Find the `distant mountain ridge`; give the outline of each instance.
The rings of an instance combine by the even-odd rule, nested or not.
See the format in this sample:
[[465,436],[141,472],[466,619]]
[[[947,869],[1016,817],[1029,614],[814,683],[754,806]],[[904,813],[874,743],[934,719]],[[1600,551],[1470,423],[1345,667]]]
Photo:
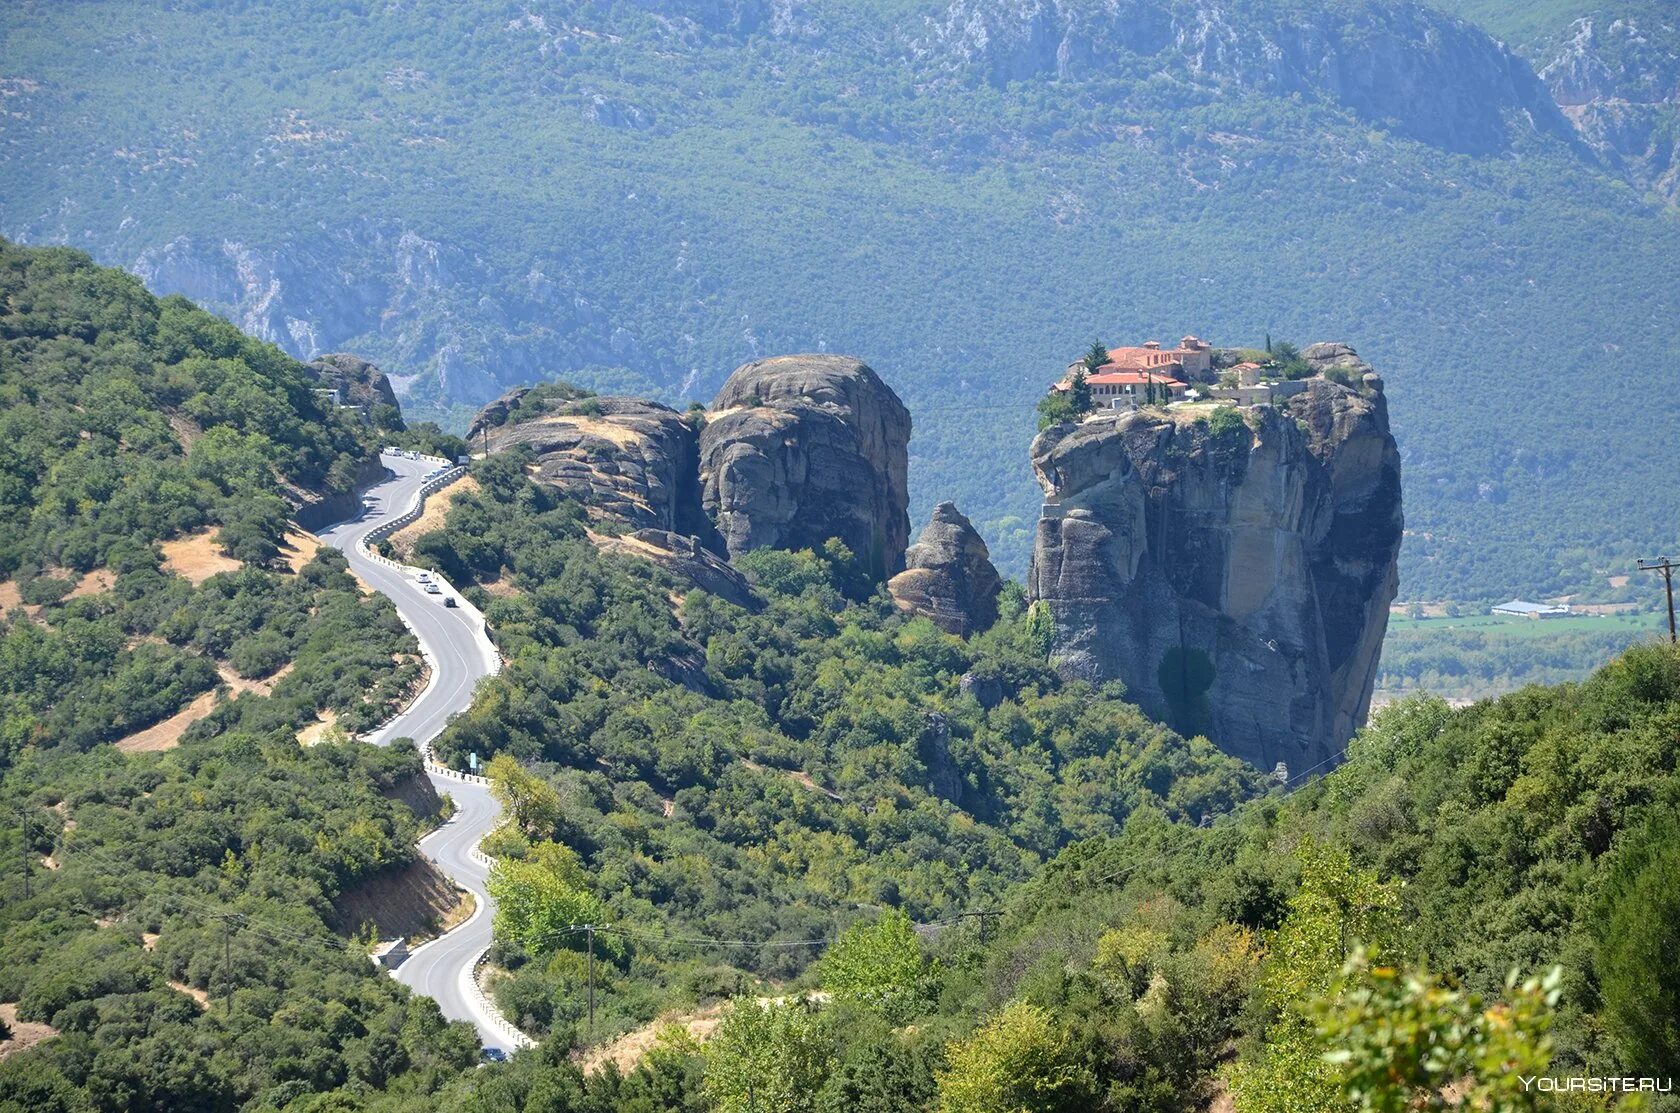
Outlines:
[[1666,262],[1680,254],[1680,229],[1632,156],[1611,159],[1552,104],[1533,66],[1473,27],[1418,5],[1364,1],[1311,6],[1280,0],[1198,5],[1169,0],[783,2],[396,6],[357,12],[309,1],[234,16],[162,5],[13,6],[0,19],[10,69],[1,75],[0,229],[28,242],[68,242],[137,271],[155,290],[183,292],[299,357],[354,350],[383,367],[411,415],[457,420],[505,389],[554,377],[677,403],[711,396],[731,367],[775,351],[854,351],[897,383],[920,421],[911,453],[912,518],[953,496],[1006,572],[1024,573],[1039,494],[1024,463],[1035,395],[1093,335],[1118,344],[1190,330],[1232,344],[1264,336],[1356,335],[1392,384],[1394,428],[1415,490],[1402,572],[1405,595],[1498,598],[1584,590],[1644,548],[1672,547],[1680,493],[1651,492],[1610,461],[1660,450],[1675,404],[1645,388],[1673,345]]

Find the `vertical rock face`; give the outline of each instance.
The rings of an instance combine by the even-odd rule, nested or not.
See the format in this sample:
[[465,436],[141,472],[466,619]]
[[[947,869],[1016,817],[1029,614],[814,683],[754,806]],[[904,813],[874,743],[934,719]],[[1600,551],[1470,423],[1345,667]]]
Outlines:
[[901,571],[909,535],[907,473],[911,417],[896,395],[865,363],[845,355],[815,354],[772,358],[743,365],[732,374],[714,400],[699,442],[699,477],[704,508],[731,556],[760,547],[791,549],[818,547],[832,537],[843,541],[877,580]]
[[905,557],[905,569],[890,580],[887,586],[896,604],[903,610],[926,616],[947,632],[961,636],[989,628],[998,618],[997,598],[1002,582],[990,560],[987,546],[970,522],[951,502],[944,502],[935,507],[931,519]]
[[563,398],[520,389],[508,392],[483,409],[469,431],[469,444],[495,452],[525,444],[534,454],[534,478],[557,486],[598,512],[639,527],[691,535],[715,549],[716,537],[700,510],[697,484],[698,436],[693,426],[679,413],[655,402],[619,397]]
[[[1221,748],[1266,770],[1283,761],[1294,774],[1334,758],[1366,716],[1389,605],[1395,595],[1402,520],[1399,456],[1388,423],[1380,378],[1369,373],[1358,390],[1320,379],[1282,408],[1262,407],[1226,412],[1216,420],[1150,411],[1102,414],[1043,432],[1032,445],[1033,467],[1047,495],[1029,573],[1029,595],[1049,607],[1055,626],[1053,659],[1064,673],[1094,680],[1121,679],[1144,710],[1186,732],[1206,733]],[[1348,369],[1353,352],[1336,349],[1316,353]]]

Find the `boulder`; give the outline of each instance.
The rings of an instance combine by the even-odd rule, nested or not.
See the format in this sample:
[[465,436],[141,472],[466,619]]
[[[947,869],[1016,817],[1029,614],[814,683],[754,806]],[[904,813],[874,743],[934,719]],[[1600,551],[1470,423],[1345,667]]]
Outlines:
[[896,604],[903,610],[928,617],[947,632],[965,637],[990,627],[997,619],[997,598],[1002,582],[989,557],[988,547],[967,518],[949,501],[936,505],[929,522],[914,545],[906,553],[905,570],[892,577],[887,586]]
[[730,556],[765,547],[792,549],[817,548],[833,537],[845,543],[874,578],[881,581],[902,570],[909,532],[907,474],[911,417],[894,392],[862,361],[841,355],[811,354],[764,359],[738,367],[713,401],[699,442],[699,478],[703,506]]
[[574,397],[521,390],[509,391],[480,411],[469,432],[469,444],[495,453],[523,444],[533,453],[532,478],[555,486],[587,506],[593,514],[621,521],[631,526],[692,535],[715,545],[715,535],[700,510],[697,486],[698,433],[683,415],[659,403],[621,397]]
[[342,404],[362,407],[370,420],[377,420],[382,427],[400,430],[404,428],[396,395],[388,378],[377,366],[358,356],[346,353],[331,353],[320,357],[306,365],[306,370],[324,387],[336,390]]
[[[1054,623],[1052,660],[1063,674],[1095,681],[1120,679],[1145,711],[1188,734],[1204,733],[1221,748],[1266,770],[1283,761],[1295,773],[1333,762],[1366,717],[1389,606],[1396,592],[1402,520],[1400,462],[1381,389],[1357,390],[1316,378],[1283,409],[1265,406],[1242,410],[1242,423],[1148,410],[1101,414],[1042,432],[1032,446],[1032,463],[1046,496],[1029,571],[1028,596],[1047,605]],[[1348,351],[1315,353],[1320,360],[1344,360]]]

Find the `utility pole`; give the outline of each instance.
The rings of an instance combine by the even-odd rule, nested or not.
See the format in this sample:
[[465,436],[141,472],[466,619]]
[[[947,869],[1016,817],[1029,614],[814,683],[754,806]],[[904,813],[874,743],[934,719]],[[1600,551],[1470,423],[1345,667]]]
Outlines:
[[1667,556],[1661,556],[1654,561],[1641,559],[1636,563],[1639,570],[1660,572],[1664,577],[1667,600],[1669,630],[1671,643],[1677,642],[1674,596],[1672,576],[1675,569],[1680,566],[1675,564]]
[[226,1014],[231,1017],[233,986],[231,972],[231,916],[224,916],[223,920],[224,934],[224,976],[226,987]]
[[20,818],[21,836],[20,840],[21,862],[23,878],[23,896],[25,901],[30,900],[30,881],[31,877],[29,835],[29,817],[27,807],[20,807]]
[[588,1036],[592,1038],[595,1013],[594,956],[593,942],[595,928],[593,924],[586,924],[587,958],[588,1010]]

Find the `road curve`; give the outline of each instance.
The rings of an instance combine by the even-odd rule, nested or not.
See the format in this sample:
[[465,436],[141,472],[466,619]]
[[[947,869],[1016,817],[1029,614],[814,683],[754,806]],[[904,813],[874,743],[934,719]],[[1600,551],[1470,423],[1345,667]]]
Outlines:
[[[453,715],[469,707],[478,681],[497,670],[497,655],[484,630],[483,617],[471,606],[444,607],[442,595],[428,595],[416,581],[413,570],[396,567],[370,556],[362,546],[367,535],[418,505],[427,476],[439,468],[437,461],[382,454],[388,478],[365,493],[363,514],[319,532],[322,541],[343,551],[352,569],[369,587],[387,596],[417,637],[430,668],[429,682],[417,698],[400,714],[365,737],[377,745],[408,736],[424,747],[439,735]],[[393,973],[399,981],[436,1000],[446,1018],[473,1023],[485,1048],[510,1055],[521,1042],[487,1007],[473,985],[475,963],[490,945],[493,908],[485,888],[487,867],[469,853],[498,822],[500,807],[484,785],[429,772],[428,776],[437,792],[450,794],[456,805],[455,817],[420,841],[421,850],[451,879],[474,896],[476,910],[467,922],[416,949]]]

